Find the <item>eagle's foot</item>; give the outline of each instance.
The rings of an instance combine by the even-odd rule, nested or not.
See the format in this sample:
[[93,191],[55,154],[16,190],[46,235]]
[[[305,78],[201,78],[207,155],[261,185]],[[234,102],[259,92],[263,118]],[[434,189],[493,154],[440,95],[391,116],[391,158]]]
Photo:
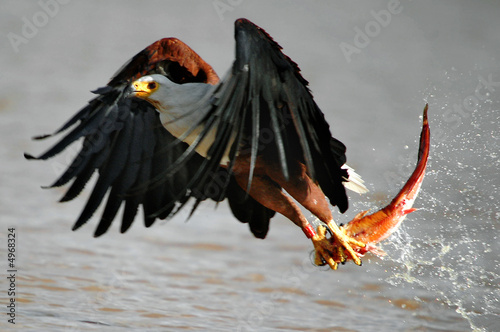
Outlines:
[[339,228],[333,221],[332,223],[327,224],[328,228],[332,233],[333,235],[331,239],[326,237],[326,228],[320,225],[317,229],[317,234],[312,239],[315,250],[315,265],[323,265],[328,264],[332,269],[336,270],[338,266],[338,263],[343,263],[349,258],[353,260],[357,265],[361,265],[361,260],[356,252],[352,247],[352,245],[359,247],[365,247],[365,244],[348,236],[344,228]]
[[315,265],[322,266],[328,264],[332,270],[336,270],[338,266],[338,262],[344,261],[342,256],[339,256],[339,252],[335,250],[334,246],[330,242],[326,235],[326,228],[322,226],[318,226],[317,230],[317,234],[312,237],[311,239],[313,243],[315,251],[315,259],[314,261]]

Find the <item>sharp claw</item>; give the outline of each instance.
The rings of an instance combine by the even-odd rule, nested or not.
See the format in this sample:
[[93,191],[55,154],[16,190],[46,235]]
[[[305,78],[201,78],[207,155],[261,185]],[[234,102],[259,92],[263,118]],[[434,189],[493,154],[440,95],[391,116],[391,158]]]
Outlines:
[[343,262],[349,258],[352,258],[356,265],[360,265],[361,261],[357,254],[354,250],[351,245],[361,247],[365,247],[365,244],[350,237],[346,234],[346,230],[344,228],[340,228],[332,221],[327,224],[327,226],[332,233],[334,234],[333,239],[338,243],[338,247],[337,251],[339,256],[340,262]]
[[340,258],[340,262],[344,264],[347,260],[347,256],[344,249],[341,247],[339,247],[338,250]]
[[[353,259],[356,264],[360,265],[361,261],[349,243],[353,243],[357,245],[356,241],[345,234],[345,230],[339,230],[338,227],[332,227],[329,229],[321,225],[318,226],[316,235],[312,238],[315,249],[315,256],[314,263],[319,266],[328,264],[332,269],[336,270],[338,267],[338,263],[345,264],[348,259]],[[326,238],[326,233],[328,232],[332,234],[332,238]],[[363,246],[365,244],[359,243]]]
[[337,270],[338,266],[338,265],[330,256],[328,264],[329,265],[331,269],[336,270]]

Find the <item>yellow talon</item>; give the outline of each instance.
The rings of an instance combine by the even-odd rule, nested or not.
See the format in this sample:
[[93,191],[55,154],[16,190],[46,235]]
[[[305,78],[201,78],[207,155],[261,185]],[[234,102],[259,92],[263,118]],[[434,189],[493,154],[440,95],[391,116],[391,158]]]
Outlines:
[[[350,237],[346,234],[345,229],[339,227],[332,221],[327,224],[327,228],[328,227],[332,233],[334,238],[339,244],[338,249],[338,253],[341,259],[341,262],[344,262],[350,256],[357,265],[361,265],[361,260],[357,254],[354,250],[351,245],[361,247],[365,247],[365,244]],[[345,250],[350,254],[346,256]]]
[[338,267],[338,263],[342,263],[351,258],[357,265],[361,265],[361,261],[355,250],[351,246],[365,247],[365,244],[347,235],[346,230],[342,227],[338,227],[334,222],[327,224],[327,226],[333,234],[331,239],[326,238],[326,234],[327,228],[321,225],[317,226],[317,234],[312,239],[315,250],[314,264],[321,266],[327,264],[335,271]]

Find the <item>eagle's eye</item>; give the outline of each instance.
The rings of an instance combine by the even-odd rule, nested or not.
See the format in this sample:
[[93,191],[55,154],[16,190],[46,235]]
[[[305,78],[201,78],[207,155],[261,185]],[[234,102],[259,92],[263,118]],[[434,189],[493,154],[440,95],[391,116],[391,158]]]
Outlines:
[[150,82],[149,84],[148,82],[147,88],[151,90],[155,90],[157,87],[157,83],[155,82]]

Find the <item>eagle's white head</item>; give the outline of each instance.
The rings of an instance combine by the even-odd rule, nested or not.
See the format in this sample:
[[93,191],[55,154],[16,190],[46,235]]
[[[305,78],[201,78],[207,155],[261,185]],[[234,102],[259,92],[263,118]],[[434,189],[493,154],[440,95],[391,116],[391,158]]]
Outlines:
[[[153,105],[160,114],[159,118],[163,126],[175,137],[179,138],[190,145],[196,140],[203,129],[200,121],[212,107],[210,100],[213,91],[216,87],[212,85],[204,83],[190,83],[178,84],[163,75],[154,74],[141,77],[131,84],[131,96],[143,99]],[[215,136],[215,128],[208,133],[197,147],[196,150],[201,156],[206,156],[207,152],[214,140]],[[225,158],[222,162],[226,162]]]
[[158,111],[163,112],[174,106],[176,98],[173,98],[173,91],[178,84],[171,81],[165,76],[157,74],[144,76],[138,79],[131,84],[131,96],[137,97],[145,100],[152,104]]
[[168,113],[172,115],[184,114],[195,109],[197,109],[206,104],[215,86],[204,83],[187,83],[179,84],[172,81],[165,76],[158,74],[153,74],[139,78],[131,84],[131,96],[137,97],[145,100],[152,104],[160,113]]

